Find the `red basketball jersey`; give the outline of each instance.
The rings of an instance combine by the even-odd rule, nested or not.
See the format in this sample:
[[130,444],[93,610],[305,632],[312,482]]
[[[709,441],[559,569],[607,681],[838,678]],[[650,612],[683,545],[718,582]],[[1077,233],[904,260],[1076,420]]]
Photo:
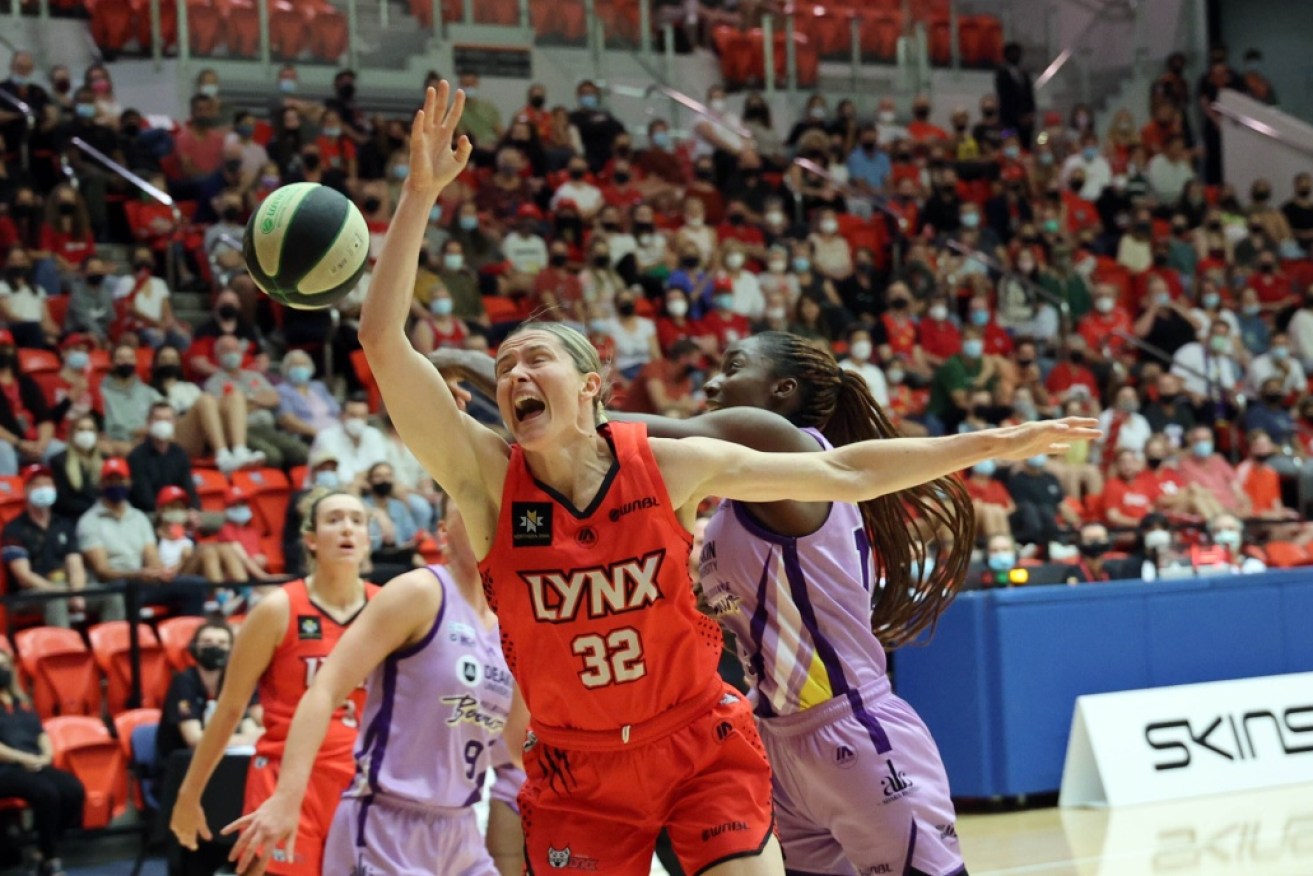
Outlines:
[[[345,623],[340,623],[312,601],[303,578],[282,586],[289,600],[288,622],[284,635],[258,684],[259,700],[263,708],[265,732],[256,743],[257,754],[269,758],[281,758],[288,731],[299,701],[312,682],[317,671],[359,611]],[[358,719],[364,708],[365,692],[362,686],[335,710],[319,755],[323,759],[344,758],[350,761],[357,735]],[[366,601],[379,591],[376,585],[366,583]]]
[[687,565],[692,539],[676,517],[642,424],[612,423],[600,428],[613,450],[614,462],[591,506],[578,512],[566,499],[530,475],[520,446],[513,446],[492,550],[481,564],[485,589],[500,622],[505,656],[537,726],[604,732],[642,723],[676,705],[701,696],[715,678],[722,640],[716,624],[698,612]]

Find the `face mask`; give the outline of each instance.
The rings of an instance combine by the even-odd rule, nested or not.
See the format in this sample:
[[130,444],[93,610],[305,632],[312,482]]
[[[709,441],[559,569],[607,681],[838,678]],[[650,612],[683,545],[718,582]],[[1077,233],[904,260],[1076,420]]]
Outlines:
[[1028,466],[1035,469],[1040,469],[1046,466],[1048,459],[1047,455],[1037,455],[1027,459],[1026,461]]
[[909,566],[909,573],[913,581],[926,581],[932,577],[936,565],[935,558],[927,556],[923,568],[919,561],[915,558],[912,559]]
[[688,311],[688,306],[687,302],[681,299],[678,299],[667,302],[666,307],[666,313],[672,317],[679,318],[684,317]]
[[381,199],[377,197],[366,197],[363,202],[362,205],[366,213],[375,213],[381,206]]
[[155,439],[164,442],[168,442],[173,439],[175,431],[174,423],[162,420],[157,420],[152,422],[149,428],[149,434]]
[[123,380],[127,380],[136,374],[136,364],[121,363],[115,365],[113,371],[116,378]]
[[85,453],[90,451],[95,448],[98,442],[98,436],[96,432],[88,430],[80,430],[74,433],[72,442],[75,447]]
[[197,662],[204,670],[215,671],[225,668],[229,658],[229,650],[220,646],[211,645],[199,648],[196,656]]
[[227,371],[235,371],[239,369],[242,363],[243,357],[241,353],[235,352],[230,352],[219,355],[219,362],[222,368]]
[[1272,346],[1270,351],[1270,355],[1273,360],[1282,361],[1288,358],[1289,354],[1289,348],[1283,345]]
[[9,690],[13,682],[13,671],[9,668],[0,668],[0,689]]
[[1192,443],[1192,452],[1197,458],[1204,459],[1209,458],[1213,454],[1214,446],[1212,440],[1202,440]]
[[714,113],[723,114],[726,109],[726,99],[719,97],[710,100],[708,106]]
[[385,498],[391,495],[393,490],[393,483],[388,481],[384,481],[371,484],[371,491],[377,496],[381,498]]
[[714,302],[716,307],[721,310],[729,310],[733,303],[733,295],[722,293],[714,296]]
[[213,98],[217,96],[219,92],[219,85],[212,83],[207,83],[199,86],[198,90],[200,94]]
[[288,378],[294,385],[303,385],[308,383],[311,379],[313,375],[313,367],[304,365],[295,365],[288,368]]
[[244,525],[248,523],[252,520],[253,515],[250,507],[245,505],[227,508],[225,512],[225,516],[227,520],[237,525]]
[[873,348],[871,340],[860,340],[854,342],[850,348],[850,352],[853,359],[863,362],[868,361],[872,353]]
[[1042,224],[1043,231],[1049,234],[1056,234],[1060,229],[1060,225],[1058,219],[1046,219]]
[[1128,399],[1117,402],[1117,409],[1126,413],[1133,413],[1139,411],[1139,402],[1133,399]]
[[75,105],[75,114],[77,118],[87,120],[94,119],[97,113],[96,106],[92,104],[79,103]]
[[624,171],[618,171],[613,174],[613,178],[616,183],[623,186],[629,182],[631,178],[631,174]]
[[704,226],[705,222],[704,217],[698,216],[686,217],[685,223],[688,227],[695,228],[700,228]]
[[1108,552],[1110,548],[1109,542],[1093,542],[1080,544],[1080,553],[1087,558],[1097,558],[1102,556]]
[[107,485],[102,488],[102,494],[107,501],[112,504],[118,504],[127,500],[130,490],[129,485],[119,484]]
[[970,359],[979,359],[983,353],[983,342],[979,339],[968,339],[963,342],[962,349],[964,356]]
[[1054,164],[1055,158],[1052,153],[1045,152],[1040,154],[1036,157],[1041,166],[1050,166]]
[[405,164],[398,164],[393,166],[392,171],[392,176],[398,180],[404,180],[408,178],[409,170],[409,166]]
[[338,473],[334,470],[325,469],[314,473],[314,483],[316,487],[327,489],[334,489],[338,487],[340,483]]
[[623,317],[633,316],[636,311],[636,306],[634,302],[630,301],[616,303],[616,309],[618,314]]
[[579,96],[578,100],[580,107],[586,110],[595,110],[599,105],[599,99],[597,95],[592,93],[586,93]]
[[86,369],[89,365],[89,355],[86,351],[80,350],[73,350],[68,353],[65,358],[64,363],[67,368],[76,371],[81,371]]
[[726,255],[726,266],[732,270],[737,270],[743,267],[745,259],[744,254],[737,252],[732,252]]
[[477,216],[464,215],[459,218],[459,226],[462,230],[471,231],[476,230],[480,224]]
[[356,90],[356,85],[352,82],[347,82],[337,86],[336,91],[338,96],[345,101],[350,101],[355,96]]
[[5,275],[10,286],[19,286],[25,284],[30,270],[26,267],[13,266],[7,269]]
[[997,465],[995,461],[991,460],[985,460],[973,466],[973,472],[984,477],[991,477],[997,472]]
[[700,262],[700,257],[696,255],[688,255],[682,257],[680,261],[680,266],[687,271],[691,271],[697,268]]
[[765,309],[765,315],[768,320],[775,322],[779,322],[785,320],[787,316],[787,312],[785,307],[769,307]]
[[1102,314],[1108,314],[1114,309],[1115,303],[1113,299],[1104,297],[1102,297],[1095,300],[1095,309]]
[[1270,197],[1270,191],[1264,190],[1260,190],[1253,192],[1252,197],[1253,201],[1260,203],[1266,202]]
[[362,419],[353,417],[343,421],[343,427],[345,432],[352,438],[358,438],[365,432],[366,422]]
[[568,255],[560,253],[555,253],[549,256],[549,264],[554,267],[559,268],[565,266],[568,261]]
[[999,572],[1009,571],[1016,566],[1016,557],[1014,553],[1010,552],[1005,553],[991,554],[988,558],[987,564],[992,571]]
[[189,516],[187,510],[183,509],[170,509],[161,512],[161,520],[170,524],[183,524],[187,522]]
[[1020,147],[1013,145],[1008,145],[1003,148],[1002,152],[1005,157],[1012,160],[1016,160],[1020,158],[1021,152]]
[[1155,551],[1167,548],[1171,542],[1171,535],[1169,531],[1165,530],[1154,530],[1144,534],[1144,545],[1146,549]]
[[828,235],[831,235],[836,233],[838,229],[838,224],[836,219],[826,218],[820,222],[819,227],[821,232]]
[[947,319],[948,314],[946,306],[941,304],[931,305],[929,309],[929,316],[931,320],[940,321]]
[[824,120],[826,113],[824,106],[813,106],[808,111],[809,118],[816,120]]
[[435,205],[430,209],[429,218],[430,222],[436,223],[442,218],[442,209],[441,205]]
[[1232,548],[1236,548],[1240,546],[1242,539],[1241,532],[1234,530],[1225,530],[1213,533],[1213,540],[1216,544]]
[[305,154],[301,156],[302,165],[305,169],[312,172],[318,169],[320,165],[320,157],[316,154]]
[[87,285],[93,288],[99,287],[105,276],[103,273],[88,273],[84,278]]
[[903,370],[894,368],[886,371],[886,377],[889,383],[897,385],[902,383],[905,376]]
[[268,188],[270,189],[278,187],[281,183],[281,179],[279,176],[271,175],[266,175],[261,177],[261,184],[264,188]]
[[891,300],[890,305],[891,308],[896,311],[903,311],[907,309],[910,303],[907,299],[901,298]]
[[795,272],[800,274],[809,272],[811,265],[810,259],[806,257],[795,257],[792,261],[792,265]]
[[1098,155],[1098,151],[1096,147],[1088,147],[1088,146],[1082,149],[1082,156],[1086,162],[1092,162]]
[[661,150],[669,150],[671,143],[671,136],[669,132],[664,130],[654,131],[651,137],[652,145]]
[[56,499],[57,493],[55,486],[41,486],[32,489],[29,495],[29,501],[32,506],[38,508],[47,508],[52,507]]
[[1205,309],[1214,309],[1218,307],[1220,303],[1220,294],[1213,292],[1215,293],[1205,293],[1202,297],[1201,301]]
[[980,223],[980,217],[978,213],[972,212],[961,215],[961,224],[964,228],[973,229],[978,227]]
[[454,254],[449,253],[443,256],[443,263],[446,270],[454,272],[459,271],[464,267],[464,259],[463,254],[458,253]]
[[1212,352],[1219,354],[1226,353],[1230,345],[1229,337],[1221,335],[1214,335],[1209,338],[1209,347]]
[[970,320],[973,325],[980,327],[988,325],[990,318],[990,313],[986,310],[973,309],[970,313]]

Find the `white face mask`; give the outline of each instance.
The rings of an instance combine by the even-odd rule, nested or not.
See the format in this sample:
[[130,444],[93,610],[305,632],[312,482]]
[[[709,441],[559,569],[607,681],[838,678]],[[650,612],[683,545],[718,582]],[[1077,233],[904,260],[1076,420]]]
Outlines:
[[767,319],[775,321],[782,320],[786,317],[786,310],[782,307],[771,307],[765,309],[765,315]]
[[779,274],[783,274],[787,267],[787,261],[778,259],[777,260],[773,260],[768,263],[768,268],[771,273]]
[[686,315],[688,311],[688,303],[683,300],[674,300],[667,303],[666,308],[667,312],[670,316],[678,318]]
[[98,442],[98,436],[95,431],[87,430],[80,430],[75,432],[72,441],[73,445],[78,449],[84,452],[89,452],[95,448]]
[[732,270],[737,270],[743,267],[744,261],[744,254],[737,252],[730,252],[725,258],[726,266]]
[[785,217],[782,211],[775,210],[773,211],[768,211],[765,215],[765,220],[768,225],[775,226],[783,225],[785,221]]
[[704,218],[700,216],[688,216],[685,221],[687,226],[694,228],[701,228],[704,224]]
[[826,218],[819,223],[819,228],[822,233],[829,235],[835,234],[838,229],[838,225],[837,220],[830,218]]
[[343,421],[343,428],[350,437],[354,438],[358,438],[364,433],[366,425],[365,420],[353,417]]
[[149,428],[149,433],[153,439],[165,442],[171,441],[175,433],[175,427],[173,421],[157,420],[152,422]]
[[1106,314],[1111,312],[1113,310],[1115,302],[1110,298],[1102,297],[1095,300],[1095,308],[1098,312]]
[[883,110],[879,112],[878,117],[879,122],[886,125],[890,125],[894,123],[896,119],[896,115],[894,111],[890,110]]
[[726,100],[722,97],[719,97],[710,99],[708,106],[714,112],[722,114],[726,111]]
[[862,362],[868,361],[872,352],[872,343],[868,340],[858,340],[853,343],[850,348],[851,357],[856,360]]
[[939,304],[929,307],[929,315],[932,320],[939,321],[944,321],[947,317],[947,309],[945,305]]

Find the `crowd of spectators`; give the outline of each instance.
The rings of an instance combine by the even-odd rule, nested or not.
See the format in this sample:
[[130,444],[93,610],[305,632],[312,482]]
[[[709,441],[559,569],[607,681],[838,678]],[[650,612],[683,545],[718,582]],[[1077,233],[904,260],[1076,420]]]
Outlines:
[[[861,375],[903,434],[936,435],[1057,415],[1098,416],[1105,441],[1011,467],[985,462],[963,475],[977,505],[982,561],[990,538],[1009,539],[1016,560],[1080,558],[1079,576],[1102,577],[1101,553],[1142,550],[1144,520],[1167,515],[1176,549],[1217,540],[1228,518],[1247,522],[1235,565],[1270,538],[1302,548],[1313,536],[1304,521],[1313,495],[1313,401],[1306,378],[1313,359],[1313,174],[1299,173],[1289,202],[1275,204],[1269,179],[1238,187],[1221,180],[1211,99],[1224,86],[1275,99],[1257,66],[1234,72],[1220,47],[1193,93],[1180,55],[1169,57],[1142,119],[1123,107],[1100,132],[1088,106],[1038,113],[1019,49],[1009,46],[994,89],[938,124],[931,96],[916,95],[905,118],[888,96],[868,105],[811,95],[798,119],[780,119],[761,94],[733,98],[714,85],[703,98],[710,112],[679,133],[661,116],[631,128],[607,110],[601,87],[581,80],[567,106],[533,83],[521,107],[494,105],[471,73],[458,77],[468,99],[461,130],[476,143],[473,163],[431,210],[408,331],[417,348],[489,350],[527,314],[580,326],[611,364],[615,406],[685,417],[702,409],[701,383],[734,341],[763,330],[793,331],[830,350]],[[303,96],[295,66],[283,66],[266,106],[230,105],[214,70],[199,73],[186,118],[174,122],[119,103],[109,67],[92,65],[77,85],[63,66],[38,74],[31,53],[17,52],[1,88],[34,108],[36,125],[0,106],[5,175],[0,180],[0,475],[23,472],[28,507],[5,531],[5,558],[18,587],[47,590],[135,576],[190,611],[183,580],[262,582],[274,567],[300,571],[295,500],[283,533],[260,530],[240,489],[228,495],[224,521],[200,515],[192,471],[203,464],[227,473],[266,465],[298,474],[294,487],[346,485],[368,496],[376,570],[407,568],[436,524],[437,491],[370,400],[368,374],[353,364],[355,322],[370,276],[332,312],[277,311],[244,273],[239,242],[250,211],[278,185],[311,180],[346,192],[365,214],[376,254],[408,171],[408,120],[371,112],[350,69],[338,72],[327,101]],[[78,136],[184,203],[184,222],[69,145]],[[209,293],[210,314],[195,326],[180,320],[170,299],[188,289]],[[59,363],[39,375],[26,365],[37,350]],[[103,244],[122,244],[126,264],[104,258]],[[282,557],[271,564],[267,538],[281,535]],[[123,608],[107,598],[96,610],[110,618]],[[329,356],[346,386],[324,373]],[[49,621],[68,622],[51,602]]]

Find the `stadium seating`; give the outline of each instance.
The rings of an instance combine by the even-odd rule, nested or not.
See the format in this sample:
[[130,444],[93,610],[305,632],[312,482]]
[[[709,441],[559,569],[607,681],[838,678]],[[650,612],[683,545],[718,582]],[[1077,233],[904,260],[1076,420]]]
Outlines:
[[112,819],[126,811],[127,788],[126,759],[118,742],[112,738],[103,721],[98,718],[82,716],[64,716],[49,719],[42,724],[52,744],[55,766],[73,773],[83,784],[86,795],[82,827],[90,829],[107,827]]
[[135,780],[131,784],[130,795],[134,806],[139,812],[145,808],[143,780],[148,780],[150,776],[143,776],[137,769],[138,760],[134,752],[133,744],[137,729],[143,726],[158,726],[161,715],[159,708],[139,708],[118,713],[113,716],[115,734],[118,740],[125,764],[131,767]]
[[194,468],[192,475],[200,503],[201,511],[222,512],[225,505],[225,497],[230,484],[227,478],[217,470],[205,468]]
[[[87,633],[96,661],[107,678],[106,698],[110,713],[115,714],[126,708],[131,691],[131,670],[129,646],[129,629],[127,621],[112,621],[93,625]],[[147,624],[138,624],[140,653],[141,707],[157,707],[162,703],[168,684],[167,662],[163,648],[153,630]]]
[[157,757],[156,739],[158,728],[158,723],[144,723],[133,727],[130,739],[129,765],[136,780],[135,792],[139,795],[139,807],[148,812],[159,810],[159,802],[156,785],[159,780],[159,763]]
[[194,664],[195,660],[190,651],[190,645],[196,630],[204,622],[204,618],[197,616],[177,616],[160,621],[156,627],[156,633],[164,649],[169,667],[174,671],[182,670]]
[[250,498],[255,522],[260,525],[266,535],[281,534],[291,493],[291,486],[287,475],[279,469],[264,468],[255,470],[242,470],[233,473],[232,484],[244,490]]
[[59,627],[40,626],[15,632],[14,644],[19,655],[20,665],[27,679],[34,708],[43,719],[60,716],[100,714],[100,678],[94,658],[77,632]]

